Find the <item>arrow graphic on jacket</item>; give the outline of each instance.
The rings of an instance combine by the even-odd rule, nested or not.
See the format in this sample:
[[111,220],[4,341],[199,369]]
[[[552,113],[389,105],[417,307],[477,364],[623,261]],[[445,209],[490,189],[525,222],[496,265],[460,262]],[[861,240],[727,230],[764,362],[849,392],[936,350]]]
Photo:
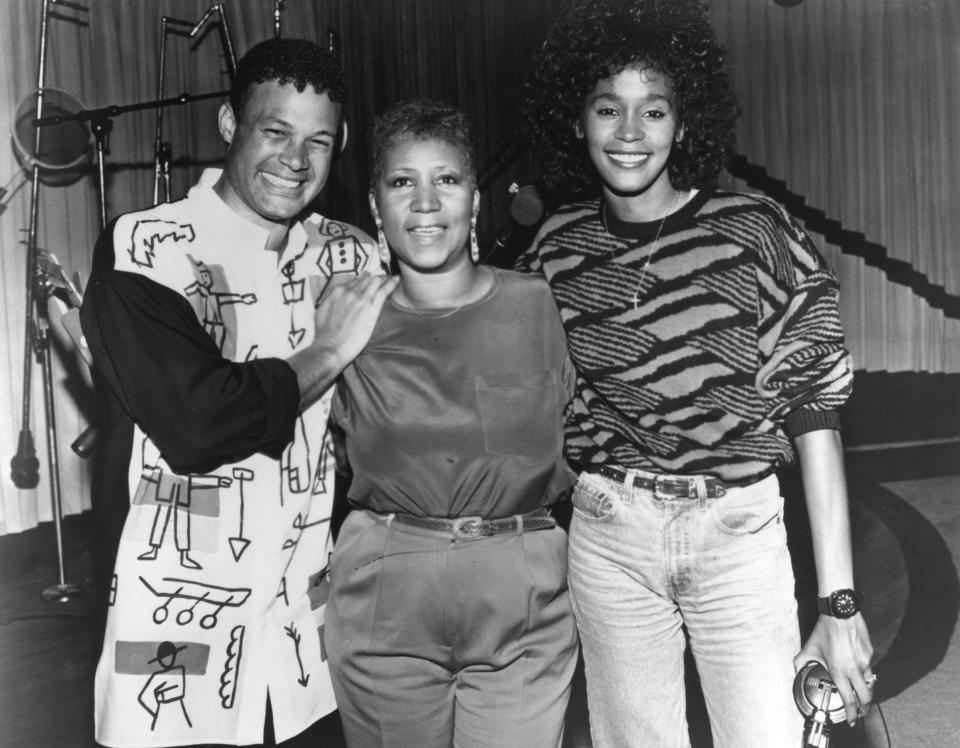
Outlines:
[[306,330],[303,328],[296,327],[293,312],[291,308],[290,328],[288,335],[288,340],[292,349],[296,348],[304,337]]
[[297,681],[302,687],[306,687],[310,676],[305,673],[300,655],[299,646],[301,638],[299,633],[292,622],[289,626],[284,627],[287,636],[291,638],[294,644],[295,653],[300,671],[300,677]]
[[228,539],[235,561],[239,561],[244,552],[250,544],[250,539],[245,538],[243,533],[244,511],[244,483],[254,477],[254,472],[246,468],[234,467],[232,471],[233,478],[239,482],[239,493],[240,497],[239,516],[239,525],[237,535],[229,538]]

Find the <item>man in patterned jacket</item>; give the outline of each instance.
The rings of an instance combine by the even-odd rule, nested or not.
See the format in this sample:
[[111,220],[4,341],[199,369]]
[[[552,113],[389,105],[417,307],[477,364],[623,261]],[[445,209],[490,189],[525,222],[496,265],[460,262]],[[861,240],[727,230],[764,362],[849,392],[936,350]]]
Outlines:
[[319,719],[335,709],[322,641],[334,465],[326,432],[330,383],[364,347],[394,282],[379,273],[375,243],[358,229],[309,212],[346,137],[340,111],[346,96],[345,75],[334,57],[305,39],[273,39],[256,45],[240,62],[235,88],[219,113],[219,129],[228,146],[224,171],[207,170],[184,199],[120,217],[101,235],[82,311],[83,330],[95,361],[98,392],[110,430],[102,449],[115,464],[96,490],[102,507],[130,504],[111,518],[123,524],[109,591],[105,641],[95,680],[97,741],[109,746],[317,742]]

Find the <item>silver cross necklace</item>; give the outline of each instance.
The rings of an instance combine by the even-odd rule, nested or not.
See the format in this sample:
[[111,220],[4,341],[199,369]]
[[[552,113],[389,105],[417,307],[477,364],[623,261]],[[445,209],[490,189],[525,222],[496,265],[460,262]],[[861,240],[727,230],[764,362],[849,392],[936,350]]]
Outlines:
[[[639,300],[638,296],[651,262],[659,247],[659,241],[667,217],[675,211],[680,203],[683,192],[675,190],[669,207],[661,218],[654,240],[652,248],[642,268],[640,277],[634,289],[632,300],[634,309],[638,308]],[[601,195],[600,202],[600,216],[603,229],[608,234],[612,233],[608,229],[606,214],[606,202]],[[622,281],[627,282],[623,272],[616,260],[616,256],[612,248],[608,249],[613,263]]]

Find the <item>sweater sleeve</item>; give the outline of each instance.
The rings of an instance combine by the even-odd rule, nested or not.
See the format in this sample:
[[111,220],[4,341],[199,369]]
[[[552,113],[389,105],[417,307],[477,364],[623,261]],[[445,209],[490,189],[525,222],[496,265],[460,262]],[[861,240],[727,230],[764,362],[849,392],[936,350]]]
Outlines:
[[543,273],[539,253],[540,236],[539,233],[537,237],[531,245],[519,255],[515,261],[513,269],[518,272],[527,273]]
[[837,278],[806,234],[779,205],[766,201],[770,224],[759,239],[757,273],[758,289],[759,369],[756,381],[757,390],[770,402],[769,418],[783,422],[790,436],[822,428],[839,429],[838,409],[850,395],[853,379],[851,357],[846,347],[839,312],[839,286]]
[[278,458],[291,438],[299,406],[298,384],[292,368],[281,359],[269,358],[239,363],[223,358],[213,340],[203,330],[190,303],[177,292],[140,274],[115,270],[112,231],[106,230],[95,248],[94,264],[81,309],[82,328],[96,367],[124,412],[152,439],[171,468],[180,473],[208,472],[259,452]]

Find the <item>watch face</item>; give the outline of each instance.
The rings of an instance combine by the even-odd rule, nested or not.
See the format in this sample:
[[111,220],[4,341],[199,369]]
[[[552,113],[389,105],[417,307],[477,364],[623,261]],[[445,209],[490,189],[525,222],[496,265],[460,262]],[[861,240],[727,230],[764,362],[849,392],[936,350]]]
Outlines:
[[856,598],[852,591],[845,590],[841,590],[833,593],[831,602],[835,617],[841,618],[848,618],[854,615],[858,611],[858,606]]

